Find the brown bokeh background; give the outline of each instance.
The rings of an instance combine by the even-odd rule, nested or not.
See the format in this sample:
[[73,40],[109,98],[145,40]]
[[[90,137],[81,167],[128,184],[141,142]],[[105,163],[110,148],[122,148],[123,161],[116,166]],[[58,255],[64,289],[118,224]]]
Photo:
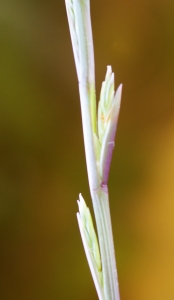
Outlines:
[[[78,193],[81,192],[92,210],[89,194],[84,153],[78,88],[65,8],[64,1],[14,0],[1,0],[0,6],[0,198],[0,300],[41,300],[98,299],[96,294],[83,250],[76,219]],[[111,1],[96,0],[91,2],[96,67],[97,97],[108,64],[111,64],[116,75],[116,85],[123,81],[123,96],[116,141],[109,182],[111,211],[121,294],[121,300],[174,300],[174,114],[174,0],[123,0]]]

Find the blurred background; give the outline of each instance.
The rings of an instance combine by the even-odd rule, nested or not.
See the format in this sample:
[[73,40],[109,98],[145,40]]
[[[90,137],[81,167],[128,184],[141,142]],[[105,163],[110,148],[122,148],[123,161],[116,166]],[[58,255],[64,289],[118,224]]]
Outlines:
[[[85,161],[77,80],[64,2],[59,0],[0,0],[0,200],[0,300],[54,300],[85,299],[98,300],[88,267],[82,244],[76,219],[78,193],[81,191],[88,205],[92,209],[88,186]],[[123,81],[123,97],[109,182],[111,211],[119,277],[121,300],[174,300],[174,105],[174,0],[122,0],[112,1],[96,0],[91,2],[92,21],[95,51],[97,96],[99,97],[101,83],[104,79],[107,65],[111,64],[116,76],[116,86]]]

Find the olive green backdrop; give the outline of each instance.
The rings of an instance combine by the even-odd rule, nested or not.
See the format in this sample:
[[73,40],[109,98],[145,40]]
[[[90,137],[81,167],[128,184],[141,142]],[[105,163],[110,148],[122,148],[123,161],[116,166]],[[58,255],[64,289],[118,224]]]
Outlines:
[[[88,205],[92,210],[88,187],[83,142],[78,87],[64,2],[63,0],[0,0],[0,7],[0,300],[42,300],[97,299],[82,245],[76,218],[78,192],[82,193]],[[121,300],[157,300],[174,299],[174,134],[174,0],[107,0],[92,0],[91,4],[96,66],[97,97],[99,95],[101,83],[104,78],[107,64],[111,64],[116,75],[116,85],[123,81],[123,95],[115,148],[109,182],[111,211],[121,294]]]

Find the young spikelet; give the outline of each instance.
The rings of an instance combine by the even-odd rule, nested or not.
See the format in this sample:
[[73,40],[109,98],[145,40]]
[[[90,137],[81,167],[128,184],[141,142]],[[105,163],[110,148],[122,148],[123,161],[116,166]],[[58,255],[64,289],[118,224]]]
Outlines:
[[81,235],[84,246],[84,247],[88,262],[93,278],[97,291],[100,296],[99,300],[104,300],[103,286],[102,273],[102,269],[101,260],[98,242],[93,223],[91,215],[88,207],[87,207],[85,202],[81,194],[79,196],[78,205],[79,209],[79,213],[77,213],[77,217]]
[[114,143],[117,124],[120,106],[121,99],[122,85],[119,86],[116,92],[114,90],[114,74],[112,71],[111,66],[108,66],[107,69],[105,80],[102,84],[100,96],[100,100],[98,106],[98,138],[96,134],[94,137],[95,148],[96,154],[96,158],[98,162],[98,166],[102,184],[106,185],[108,181],[108,178],[112,153],[114,147]]
[[79,45],[78,41],[77,30],[76,25],[77,27],[76,21],[74,9],[74,1],[72,0],[67,0],[65,1],[67,13],[69,25],[71,38],[73,50],[75,62],[77,73],[78,75],[79,71],[79,63],[80,65],[79,58]]

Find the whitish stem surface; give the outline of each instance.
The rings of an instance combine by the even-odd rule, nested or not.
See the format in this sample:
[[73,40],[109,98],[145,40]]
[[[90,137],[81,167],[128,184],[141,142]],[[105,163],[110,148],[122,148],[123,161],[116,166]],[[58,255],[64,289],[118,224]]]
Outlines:
[[[90,14],[90,0],[65,0],[69,24],[74,54],[79,85],[80,98],[84,139],[86,159],[90,191],[92,199],[98,235],[100,252],[101,256],[102,272],[103,282],[99,283],[93,260],[88,250],[88,245],[83,230],[83,226],[80,212],[78,215],[78,221],[87,257],[94,280],[98,294],[100,300],[120,300],[119,293],[114,247],[108,197],[108,189],[107,187],[108,173],[112,152],[107,148],[103,149],[99,139],[97,125],[95,87],[94,64],[93,42],[92,37]],[[114,139],[119,108],[119,102],[121,97],[121,93],[119,90],[119,97],[113,96],[111,100],[110,111],[107,111],[108,119],[110,123],[107,127],[110,132],[107,132],[106,138],[104,139],[106,146],[112,145],[112,151],[114,143]],[[100,167],[100,156],[98,161],[95,141],[96,139],[100,149],[101,146],[103,158],[102,159],[104,166]],[[111,83],[113,84],[113,76],[111,76]],[[118,105],[114,106],[116,102],[118,97]],[[107,172],[106,176],[101,172]],[[109,166],[105,165],[109,162]],[[113,91],[113,85],[111,90]]]

